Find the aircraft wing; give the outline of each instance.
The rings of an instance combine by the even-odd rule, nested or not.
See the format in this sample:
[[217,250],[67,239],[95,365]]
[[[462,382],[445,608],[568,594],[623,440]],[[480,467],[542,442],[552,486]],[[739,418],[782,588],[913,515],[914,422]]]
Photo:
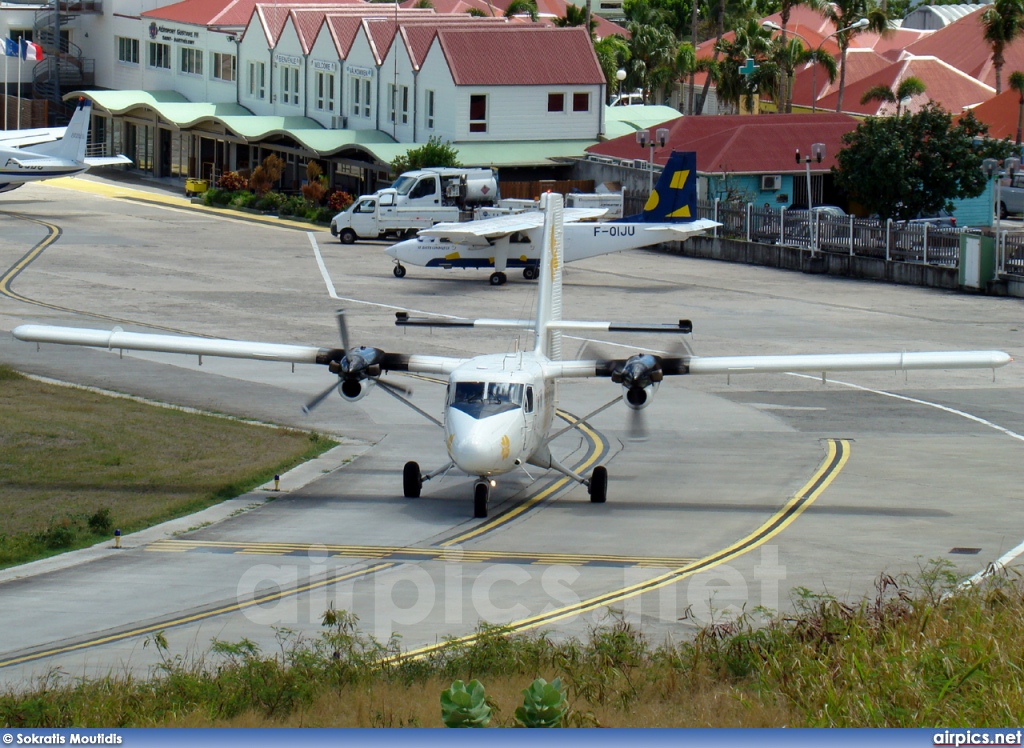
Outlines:
[[[998,368],[1006,365],[1013,360],[1006,352],[991,351],[959,351],[792,355],[708,357],[694,356],[654,356],[656,366],[664,375],[705,374],[740,374],[802,372],[817,374],[828,372],[872,371],[900,371],[938,369]],[[551,362],[557,377],[589,377],[612,376],[614,372],[622,370],[632,359],[610,359]]]
[[131,159],[123,155],[116,155],[118,156],[102,157],[85,157],[84,162],[91,167],[100,166],[105,166],[125,164],[130,164],[132,163]]
[[32,129],[0,131],[0,146],[11,148],[20,148],[58,140],[63,137],[66,127],[54,127],[52,128],[36,128]]
[[[444,238],[456,243],[484,246],[489,245],[494,240],[519,232],[527,232],[541,228],[543,224],[544,214],[539,211],[525,212],[472,221],[439,223],[430,228],[419,230],[418,235],[423,236],[432,236]],[[603,216],[608,211],[603,208],[565,208],[565,222],[574,222]]]
[[[15,338],[30,342],[85,346],[113,350],[136,350],[269,361],[328,365],[341,360],[345,353],[344,349],[189,336],[126,332],[118,328],[107,330],[41,325],[20,325],[12,331]],[[385,354],[380,367],[386,370],[445,375],[465,361],[459,358],[400,354]]]

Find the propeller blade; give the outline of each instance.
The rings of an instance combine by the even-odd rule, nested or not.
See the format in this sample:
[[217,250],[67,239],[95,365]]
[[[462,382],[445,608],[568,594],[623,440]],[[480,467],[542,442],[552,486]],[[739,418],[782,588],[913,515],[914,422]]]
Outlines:
[[315,408],[335,390],[340,386],[341,380],[339,379],[326,389],[307,402],[302,408],[303,413],[308,414]]
[[389,380],[385,380],[381,378],[377,378],[376,381],[378,385],[385,389],[395,392],[399,392],[406,396],[410,396],[414,393],[412,389],[395,383]]
[[339,333],[343,348],[347,352],[350,348],[349,343],[347,325],[345,319],[345,309],[338,309],[336,312],[336,318],[339,329]]
[[644,410],[640,410],[628,409],[627,420],[627,438],[631,441],[645,441],[648,437],[648,430]]

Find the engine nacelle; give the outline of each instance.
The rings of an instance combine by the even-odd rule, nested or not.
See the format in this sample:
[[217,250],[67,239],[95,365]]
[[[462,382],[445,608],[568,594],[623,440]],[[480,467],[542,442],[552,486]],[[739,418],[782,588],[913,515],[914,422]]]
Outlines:
[[628,407],[634,410],[640,410],[648,406],[652,400],[658,385],[655,383],[645,387],[631,386],[624,386],[623,401]]
[[343,399],[349,402],[355,402],[364,398],[374,384],[374,379],[366,379],[358,380],[352,379],[342,381],[338,389],[339,393]]

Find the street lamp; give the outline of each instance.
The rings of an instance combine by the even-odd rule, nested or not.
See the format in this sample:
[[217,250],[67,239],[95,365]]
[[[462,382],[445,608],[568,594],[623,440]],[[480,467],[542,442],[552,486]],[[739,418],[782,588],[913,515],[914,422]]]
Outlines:
[[800,149],[796,149],[795,154],[795,158],[798,165],[802,160],[806,165],[806,170],[808,214],[809,230],[811,242],[811,254],[813,255],[817,249],[817,224],[813,212],[812,185],[810,167],[812,160],[816,160],[820,164],[824,158],[826,153],[826,146],[822,143],[814,143],[811,147],[811,153],[801,159]]
[[[817,56],[825,42],[831,37],[848,30],[864,28],[871,24],[867,18],[862,18],[851,25],[833,32],[824,38],[817,48],[815,54]],[[816,75],[818,63],[815,59],[812,76],[812,113],[816,112],[817,91],[816,86]]]
[[621,89],[622,83],[627,76],[627,72],[621,68],[616,71],[615,76],[618,82],[618,96],[617,105],[621,100]]
[[638,130],[636,133],[636,139],[641,148],[649,147],[649,194],[653,192],[653,155],[654,149],[659,145],[663,148],[668,140],[669,132],[668,128],[657,128],[653,140],[651,134],[648,130]]

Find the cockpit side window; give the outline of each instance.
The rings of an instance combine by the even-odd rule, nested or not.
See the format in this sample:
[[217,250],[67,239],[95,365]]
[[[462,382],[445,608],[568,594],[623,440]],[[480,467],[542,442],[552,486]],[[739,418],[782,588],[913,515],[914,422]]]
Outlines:
[[525,391],[525,405],[524,409],[526,413],[532,413],[534,409],[534,392],[532,386],[526,386]]

